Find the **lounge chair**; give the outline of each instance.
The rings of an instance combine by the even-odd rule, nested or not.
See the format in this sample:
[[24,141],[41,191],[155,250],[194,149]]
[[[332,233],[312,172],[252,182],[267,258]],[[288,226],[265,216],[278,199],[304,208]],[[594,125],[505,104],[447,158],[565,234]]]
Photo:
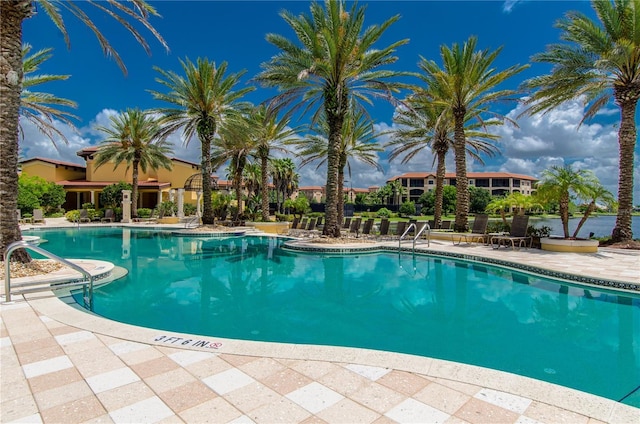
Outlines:
[[102,219],[101,217],[101,222],[114,222],[115,218],[114,212],[113,209],[108,209],[105,211],[105,215]]
[[346,217],[344,221],[342,229],[349,230],[350,228],[352,218],[350,217]]
[[408,225],[408,222],[406,221],[398,221],[396,224],[395,236],[399,237],[398,238],[402,236],[406,229]]
[[378,237],[382,239],[387,237],[389,234],[390,222],[388,218],[382,218],[381,222],[380,223],[380,227]]
[[447,221],[442,221],[440,226],[440,230],[444,230],[448,231],[451,230],[451,226],[452,222],[451,220],[445,220]]
[[492,236],[490,241],[493,248],[498,249],[502,244],[506,248],[510,242],[512,248],[515,249],[517,244],[519,248],[523,246],[527,247],[527,240],[531,245],[532,238],[527,235],[528,224],[529,216],[523,215],[515,215],[512,220],[510,233],[507,235],[496,235]]
[[357,217],[351,221],[351,224],[348,231],[348,234],[355,234],[356,238],[359,235],[361,223],[362,223],[362,219],[361,217]]
[[427,236],[427,230],[423,228],[425,228],[428,224],[430,229],[432,228],[427,221],[416,221],[416,229],[414,234],[416,235],[420,233],[422,231],[420,235],[420,237],[426,238]]
[[17,209],[16,211],[17,219],[19,223],[29,223],[31,222],[31,218],[29,217],[22,218],[20,209]]
[[[87,222],[91,222],[91,219],[89,218],[87,209],[81,209],[79,212],[79,216],[78,220],[80,223]],[[34,212],[34,217],[35,215],[35,210]]]
[[366,220],[363,226],[362,233],[364,236],[368,237],[371,235],[372,227],[373,229],[374,219],[372,218],[370,218]]
[[32,224],[40,223],[45,224],[45,220],[43,214],[43,210],[41,209],[34,209],[33,212],[33,216],[31,220]]
[[488,215],[484,214],[479,214],[475,216],[472,228],[471,233],[467,233],[452,236],[452,240],[454,245],[460,245],[463,240],[467,243],[477,242],[482,243],[487,242],[488,235],[486,233],[488,222]]

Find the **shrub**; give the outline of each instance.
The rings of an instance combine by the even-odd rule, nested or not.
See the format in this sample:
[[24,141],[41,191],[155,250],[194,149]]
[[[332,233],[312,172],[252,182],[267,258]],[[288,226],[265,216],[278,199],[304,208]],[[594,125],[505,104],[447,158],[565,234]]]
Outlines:
[[406,216],[410,216],[415,214],[416,212],[415,204],[414,202],[406,201],[400,206],[399,211],[401,215]]
[[138,208],[137,211],[137,216],[140,218],[147,218],[151,217],[152,211],[152,209],[148,208]]
[[165,201],[161,203],[160,203],[157,208],[159,217],[172,216],[177,213],[177,205],[173,202],[169,201]]
[[385,208],[382,208],[377,211],[377,217],[384,218],[390,218],[392,214],[392,213],[389,209]]
[[113,184],[106,186],[100,194],[100,202],[102,206],[109,208],[121,207],[122,203],[122,190],[132,190],[131,184],[124,182],[118,182],[120,183]]
[[183,211],[185,216],[191,216],[196,214],[197,210],[197,206],[195,204],[186,203],[183,207]]
[[71,210],[66,213],[65,216],[66,219],[71,222],[76,222],[79,220],[79,216],[80,214],[78,210]]

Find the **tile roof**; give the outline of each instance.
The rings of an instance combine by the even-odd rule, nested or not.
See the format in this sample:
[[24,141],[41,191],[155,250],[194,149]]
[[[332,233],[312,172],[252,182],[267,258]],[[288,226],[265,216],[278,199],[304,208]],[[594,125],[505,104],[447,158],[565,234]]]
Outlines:
[[75,163],[69,162],[60,161],[52,159],[45,158],[39,157],[35,157],[33,158],[28,159],[20,161],[19,162],[20,164],[24,164],[30,162],[39,161],[52,164],[59,166],[63,166],[79,168],[83,170],[87,168],[83,165]]

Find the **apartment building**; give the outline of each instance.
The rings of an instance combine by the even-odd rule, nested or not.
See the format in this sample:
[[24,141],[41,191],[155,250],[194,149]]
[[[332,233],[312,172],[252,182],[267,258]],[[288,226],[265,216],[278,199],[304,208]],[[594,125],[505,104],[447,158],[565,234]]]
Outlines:
[[[502,196],[517,192],[527,195],[533,194],[535,190],[535,184],[538,180],[533,177],[525,175],[502,172],[468,172],[467,176],[470,186],[481,188],[489,191],[492,196]],[[432,172],[412,172],[393,177],[387,181],[388,183],[399,180],[405,189],[401,199],[399,199],[400,204],[405,201],[417,201],[421,195],[428,191],[435,190],[436,184],[436,174]],[[456,185],[456,173],[445,173],[444,185]]]

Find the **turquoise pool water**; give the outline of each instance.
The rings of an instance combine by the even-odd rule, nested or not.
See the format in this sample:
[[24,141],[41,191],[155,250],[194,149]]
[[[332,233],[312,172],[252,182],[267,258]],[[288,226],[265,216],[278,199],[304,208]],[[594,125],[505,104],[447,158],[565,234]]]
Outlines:
[[639,407],[640,403],[640,297],[567,285],[545,278],[492,266],[429,256],[389,253],[338,256],[294,253],[281,249],[281,240],[257,237],[211,238],[175,237],[162,231],[113,228],[85,228],[33,232],[47,241],[42,247],[65,258],[92,258],[110,261],[129,270],[127,277],[95,290],[94,312],[117,321],[164,330],[239,339],[361,347],[428,356],[502,370],[582,390]]

